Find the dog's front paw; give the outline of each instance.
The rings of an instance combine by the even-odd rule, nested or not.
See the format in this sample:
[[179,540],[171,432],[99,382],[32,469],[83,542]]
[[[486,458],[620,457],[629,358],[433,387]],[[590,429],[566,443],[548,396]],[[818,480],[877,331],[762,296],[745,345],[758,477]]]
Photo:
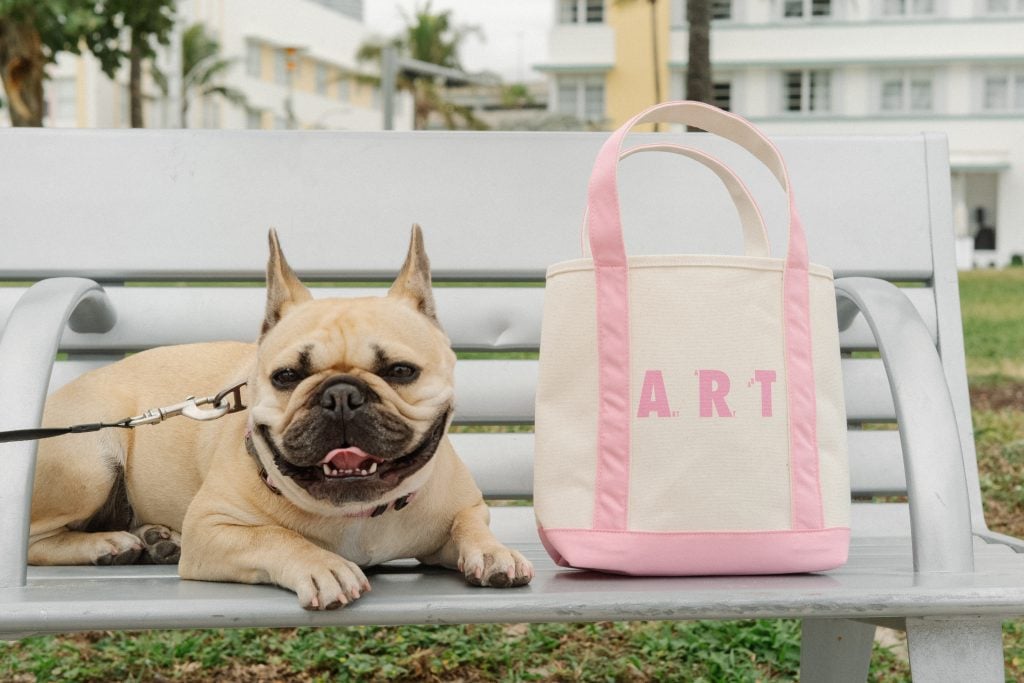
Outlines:
[[296,592],[301,606],[308,610],[333,610],[348,604],[370,590],[370,584],[359,566],[339,556],[333,555],[327,558],[319,558],[314,561],[302,563],[292,571],[292,579],[288,587]]
[[93,564],[103,566],[133,564],[138,560],[143,551],[143,542],[136,536],[128,532],[115,532],[100,532],[88,535],[93,546],[91,554]]
[[146,561],[153,564],[177,564],[180,558],[181,550],[181,537],[179,533],[165,526],[156,524],[147,524],[132,530],[132,533],[142,539],[145,546],[145,552],[144,556]]
[[527,585],[535,574],[532,563],[515,550],[499,545],[488,547],[476,547],[463,550],[459,560],[459,568],[463,573],[468,583],[478,586],[499,587],[509,587]]

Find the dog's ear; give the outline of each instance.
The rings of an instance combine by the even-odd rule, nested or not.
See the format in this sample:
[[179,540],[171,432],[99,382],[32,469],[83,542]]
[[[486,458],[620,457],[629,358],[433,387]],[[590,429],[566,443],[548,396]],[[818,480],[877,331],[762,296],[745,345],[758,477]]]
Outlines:
[[262,327],[261,336],[265,334],[284,317],[290,308],[313,298],[308,289],[302,284],[285,259],[275,230],[271,228],[268,235],[269,243],[269,257],[267,267],[267,296],[265,317]]
[[404,300],[439,326],[436,314],[431,282],[430,265],[423,243],[422,231],[418,224],[413,224],[408,253],[404,264],[396,279],[388,292],[388,296]]

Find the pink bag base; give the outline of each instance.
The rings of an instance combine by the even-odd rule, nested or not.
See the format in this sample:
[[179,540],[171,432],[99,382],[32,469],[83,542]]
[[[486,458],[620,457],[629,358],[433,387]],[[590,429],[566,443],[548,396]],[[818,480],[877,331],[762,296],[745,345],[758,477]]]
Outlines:
[[827,570],[843,565],[847,560],[850,532],[848,528],[835,528],[754,532],[652,532],[538,528],[540,539],[549,554],[559,566],[598,570],[637,576],[734,575],[788,574]]

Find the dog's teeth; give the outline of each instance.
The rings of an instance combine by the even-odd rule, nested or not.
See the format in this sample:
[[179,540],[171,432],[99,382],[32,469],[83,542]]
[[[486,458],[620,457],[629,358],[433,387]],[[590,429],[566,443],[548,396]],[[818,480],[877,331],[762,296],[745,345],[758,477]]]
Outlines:
[[373,474],[376,472],[377,468],[377,463],[373,462],[370,467],[367,473],[368,474]]
[[360,469],[359,471],[358,469],[358,474],[361,476],[368,476],[368,472],[366,470]]
[[330,476],[332,472],[330,465],[324,462],[323,467],[323,471],[326,476]]

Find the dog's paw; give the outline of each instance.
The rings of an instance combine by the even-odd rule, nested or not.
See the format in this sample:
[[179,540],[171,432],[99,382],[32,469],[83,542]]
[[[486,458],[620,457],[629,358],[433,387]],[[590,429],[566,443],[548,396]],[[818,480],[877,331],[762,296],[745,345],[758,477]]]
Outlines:
[[465,549],[459,559],[459,568],[463,573],[468,583],[478,586],[497,587],[510,587],[527,585],[535,575],[532,563],[515,550],[499,545],[490,547]]
[[153,524],[146,524],[135,529],[131,532],[143,540],[145,559],[148,563],[157,564],[177,564],[180,558],[181,550],[181,538],[180,534],[163,525]]
[[134,564],[143,553],[143,543],[140,538],[128,532],[98,532],[91,535],[93,564],[102,566]]
[[299,569],[294,572],[294,578],[290,586],[297,594],[301,606],[308,610],[333,610],[348,604],[370,590],[370,584],[359,566],[339,556],[335,555],[329,558],[306,563]]

